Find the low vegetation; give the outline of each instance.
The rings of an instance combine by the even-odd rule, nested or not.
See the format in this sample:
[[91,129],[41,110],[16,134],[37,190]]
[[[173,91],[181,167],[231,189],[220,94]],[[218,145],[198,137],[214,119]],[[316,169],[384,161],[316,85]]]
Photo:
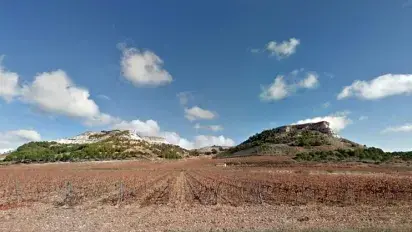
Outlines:
[[177,146],[166,144],[152,144],[142,141],[131,141],[118,138],[116,139],[110,139],[99,142],[86,144],[60,144],[56,142],[31,142],[21,146],[7,156],[4,161],[19,163],[44,162],[71,161],[94,160],[111,160],[122,159],[145,158],[153,158],[178,159],[182,158],[185,154],[185,150]]
[[277,128],[263,131],[250,137],[245,141],[237,146],[231,148],[223,155],[227,156],[238,152],[247,150],[253,147],[258,153],[265,154],[278,154],[283,152],[275,152],[273,145],[281,145],[289,147],[291,152],[297,147],[301,147],[309,149],[315,149],[321,146],[327,146],[334,147],[332,146],[355,147],[359,146],[357,144],[345,139],[335,137],[330,134],[315,130],[308,130],[304,129],[300,130],[291,128],[293,129],[287,131]]
[[295,160],[302,161],[314,161],[318,162],[333,161],[345,161],[368,162],[374,162],[379,163],[388,161],[399,158],[403,160],[412,160],[412,152],[385,152],[378,148],[370,147],[372,148],[356,149],[352,150],[346,149],[339,149],[332,151],[323,151],[303,152],[296,155]]

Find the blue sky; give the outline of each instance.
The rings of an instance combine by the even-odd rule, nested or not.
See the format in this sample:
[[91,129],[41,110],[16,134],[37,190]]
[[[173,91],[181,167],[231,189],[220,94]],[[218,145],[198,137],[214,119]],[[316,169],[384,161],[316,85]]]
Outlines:
[[169,141],[189,148],[214,144],[230,145],[241,142],[251,135],[264,129],[294,123],[328,119],[338,133],[357,142],[390,150],[412,150],[412,110],[411,106],[412,80],[412,3],[407,1],[320,1],[158,1],[43,1],[1,1],[0,6],[0,56],[2,56],[0,78],[0,149],[12,148],[26,141],[42,139],[46,140],[73,136],[87,130],[97,130],[115,128],[138,130],[142,134],[167,137]]

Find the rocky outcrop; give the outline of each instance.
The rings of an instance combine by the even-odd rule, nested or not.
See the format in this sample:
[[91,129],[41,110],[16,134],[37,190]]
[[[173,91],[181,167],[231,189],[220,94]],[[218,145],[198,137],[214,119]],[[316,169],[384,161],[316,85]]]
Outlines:
[[310,130],[311,131],[316,131],[320,132],[324,134],[330,135],[332,136],[336,134],[330,129],[330,126],[329,122],[325,121],[320,121],[322,122],[311,123],[301,124],[289,125],[276,128],[275,130],[282,134],[282,132],[286,133],[299,130],[303,131],[307,130],[306,131]]
[[166,138],[151,136],[141,136],[137,131],[129,130],[113,130],[109,131],[105,131],[95,132],[88,131],[76,136],[71,138],[59,139],[53,141],[62,144],[86,144],[99,142],[107,139],[116,137],[129,140],[140,141],[145,141],[149,143],[162,144],[169,144],[165,139]]
[[296,124],[283,126],[276,128],[263,131],[262,132],[252,136],[240,144],[228,150],[227,154],[236,156],[251,155],[292,155],[306,151],[326,151],[340,149],[354,149],[362,146],[349,140],[341,138],[334,133],[328,122],[324,121],[314,123]]

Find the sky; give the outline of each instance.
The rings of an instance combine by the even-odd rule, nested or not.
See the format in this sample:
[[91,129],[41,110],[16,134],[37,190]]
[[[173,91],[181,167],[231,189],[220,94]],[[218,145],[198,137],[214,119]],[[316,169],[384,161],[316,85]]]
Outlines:
[[7,0],[0,2],[0,152],[14,148],[28,141],[51,140],[74,136],[83,132],[113,129],[132,129],[143,135],[165,137],[168,142],[188,148],[216,145],[234,145],[263,130],[289,124],[321,121],[326,120],[339,135],[362,144],[379,147],[389,151],[412,149],[412,1],[400,0],[329,1],[325,0],[252,1],[248,0],[174,1],[96,1]]

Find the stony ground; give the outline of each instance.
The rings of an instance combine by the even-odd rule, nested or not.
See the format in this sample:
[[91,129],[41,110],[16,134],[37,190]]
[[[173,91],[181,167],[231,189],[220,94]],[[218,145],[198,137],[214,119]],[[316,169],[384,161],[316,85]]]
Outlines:
[[236,207],[226,206],[205,206],[183,207],[179,208],[165,205],[153,205],[142,208],[134,205],[116,206],[97,206],[57,207],[46,204],[35,204],[28,207],[22,207],[4,211],[0,211],[0,231],[110,231],[208,231],[213,230],[258,231],[268,229],[278,229],[296,231],[307,229],[345,230],[353,228],[374,231],[386,229],[386,231],[412,231],[412,206],[381,207],[359,206],[345,207],[310,205],[302,206],[275,206],[265,205]]
[[[223,162],[207,159],[157,163],[145,163],[133,161],[119,162],[101,162],[8,166],[0,167],[0,231],[252,231],[367,231],[412,231],[412,191],[409,183],[412,176],[410,167],[392,167],[355,165],[284,165],[283,160],[260,157],[248,159],[247,166],[242,166],[245,159],[235,160],[236,166],[225,167],[218,164]],[[302,184],[289,184],[300,179],[310,180],[309,187],[322,187],[316,180],[336,180],[341,180],[367,180],[365,187],[370,190],[347,189],[346,195],[336,195],[336,190],[344,181],[328,186],[322,193],[325,197],[306,197]],[[257,183],[273,183],[269,191],[252,191]],[[348,201],[335,201],[337,196],[343,197]],[[292,197],[284,194],[281,196],[277,193],[290,193]],[[297,201],[294,194],[300,199],[305,201]],[[67,191],[69,185],[71,193]]]

